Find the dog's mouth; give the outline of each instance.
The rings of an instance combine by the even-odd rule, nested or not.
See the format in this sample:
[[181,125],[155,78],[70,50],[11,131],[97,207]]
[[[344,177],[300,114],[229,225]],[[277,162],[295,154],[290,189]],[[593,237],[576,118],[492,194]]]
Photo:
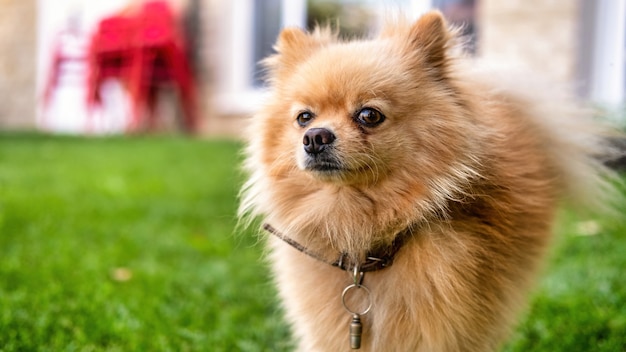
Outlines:
[[309,157],[305,162],[305,170],[317,173],[325,174],[329,175],[344,172],[345,168],[339,161],[334,158],[325,156],[318,156],[314,157]]

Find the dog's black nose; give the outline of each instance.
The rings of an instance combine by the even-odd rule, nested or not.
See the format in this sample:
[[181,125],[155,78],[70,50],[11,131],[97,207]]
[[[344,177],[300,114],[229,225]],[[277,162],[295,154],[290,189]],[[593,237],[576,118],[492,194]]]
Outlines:
[[303,139],[304,150],[309,154],[318,154],[324,151],[328,145],[332,144],[336,138],[334,134],[329,130],[324,128],[311,128],[305,132]]

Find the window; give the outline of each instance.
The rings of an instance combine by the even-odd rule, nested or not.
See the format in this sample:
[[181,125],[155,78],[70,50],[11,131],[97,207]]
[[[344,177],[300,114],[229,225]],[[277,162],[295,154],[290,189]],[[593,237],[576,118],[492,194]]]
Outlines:
[[269,55],[273,53],[273,45],[280,31],[282,21],[281,14],[281,0],[254,0],[253,43],[253,50],[252,63],[255,67],[252,79],[253,87],[261,87],[263,84],[263,73],[260,61]]

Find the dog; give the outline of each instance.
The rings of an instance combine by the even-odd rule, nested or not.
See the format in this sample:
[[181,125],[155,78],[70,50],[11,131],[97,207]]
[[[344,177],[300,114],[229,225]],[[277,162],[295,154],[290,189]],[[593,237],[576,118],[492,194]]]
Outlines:
[[270,93],[264,106],[249,121],[244,167],[249,177],[241,189],[239,214],[245,224],[262,217],[267,233],[268,256],[284,309],[299,351],[343,351],[359,348],[364,351],[493,351],[501,347],[522,308],[550,241],[552,225],[561,200],[600,199],[607,186],[603,164],[595,157],[605,151],[601,130],[581,109],[551,89],[535,89],[524,82],[527,77],[511,80],[476,67],[459,52],[456,31],[450,28],[439,12],[429,12],[413,22],[401,19],[390,20],[373,39],[340,40],[330,29],[318,28],[308,33],[296,28],[286,28],[279,34],[274,54],[264,61]]

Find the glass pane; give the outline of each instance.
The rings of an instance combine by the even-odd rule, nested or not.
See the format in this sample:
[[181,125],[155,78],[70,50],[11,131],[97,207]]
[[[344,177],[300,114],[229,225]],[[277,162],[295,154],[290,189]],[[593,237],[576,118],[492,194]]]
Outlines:
[[254,0],[254,13],[253,36],[254,40],[253,59],[254,68],[253,83],[254,87],[259,87],[263,85],[263,73],[259,61],[271,54],[273,50],[272,48],[280,30],[281,22],[281,0]]
[[307,27],[310,31],[318,25],[323,26],[329,25],[334,29],[338,29],[340,36],[345,38],[358,37],[363,37],[372,29],[372,25],[376,23],[374,14],[372,10],[371,4],[362,1],[314,0],[307,0]]

